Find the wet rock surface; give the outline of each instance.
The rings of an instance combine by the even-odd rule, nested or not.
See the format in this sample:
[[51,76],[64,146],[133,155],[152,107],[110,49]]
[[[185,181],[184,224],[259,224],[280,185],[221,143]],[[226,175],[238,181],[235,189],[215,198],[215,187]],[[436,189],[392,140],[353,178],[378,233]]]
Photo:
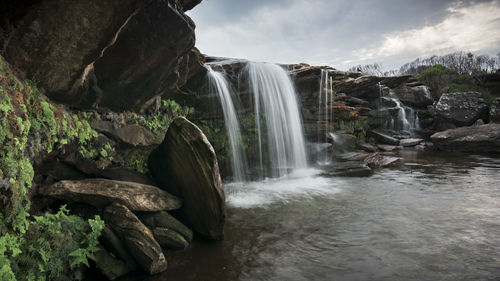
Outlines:
[[226,215],[225,198],[215,152],[203,133],[198,127],[183,117],[178,117],[170,126],[162,143],[151,155],[149,161],[150,172],[162,188],[182,198],[184,202],[181,212],[185,216],[187,224],[196,232],[202,236],[210,239],[221,240],[224,236],[224,224]]

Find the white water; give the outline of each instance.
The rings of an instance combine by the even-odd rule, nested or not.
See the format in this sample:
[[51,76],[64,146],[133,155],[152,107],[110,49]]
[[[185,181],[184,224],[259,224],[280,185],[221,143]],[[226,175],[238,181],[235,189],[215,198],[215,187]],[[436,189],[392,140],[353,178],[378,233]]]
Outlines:
[[[319,90],[318,101],[318,116],[320,121],[324,122],[325,128],[329,128],[331,123],[333,123],[334,119],[334,113],[332,108],[334,100],[333,81],[333,77],[329,76],[329,71],[325,69],[321,69]],[[317,160],[318,165],[327,165],[331,163],[331,156],[326,150],[325,153],[322,153]],[[318,141],[326,143],[328,142],[327,135],[318,127]]]
[[[258,135],[259,155],[261,171],[263,170],[264,157],[269,156],[269,161],[271,165],[271,172],[273,177],[281,177],[287,174],[290,169],[301,169],[307,167],[307,163],[301,116],[298,107],[295,89],[291,80],[287,72],[281,67],[277,65],[268,63],[260,63],[250,62],[247,67],[250,89],[253,94],[254,102],[255,118]],[[265,118],[267,133],[268,155],[263,155],[262,144],[262,139],[263,135],[261,129],[261,112],[265,113]]]
[[341,185],[337,179],[321,177],[319,176],[320,170],[310,169],[300,169],[280,178],[272,178],[261,181],[249,182],[244,184],[240,183],[231,183],[225,185],[226,199],[229,206],[240,208],[265,208],[277,203],[281,204],[297,200],[338,193],[341,190],[335,186]]
[[414,109],[404,107],[404,105],[397,98],[389,97],[384,97],[385,99],[389,99],[397,105],[393,108],[397,110],[397,118],[395,119],[391,115],[391,119],[386,123],[386,128],[393,131],[398,132],[405,132],[411,134],[420,129],[418,113],[413,110]]
[[228,82],[223,74],[213,70],[209,65],[205,65],[208,71],[208,75],[210,87],[210,90],[214,92],[218,95],[223,110],[225,125],[228,135],[231,153],[231,160],[233,176],[233,180],[237,182],[242,182],[245,180],[246,170],[246,161],[242,143],[239,123],[231,95],[231,91]]

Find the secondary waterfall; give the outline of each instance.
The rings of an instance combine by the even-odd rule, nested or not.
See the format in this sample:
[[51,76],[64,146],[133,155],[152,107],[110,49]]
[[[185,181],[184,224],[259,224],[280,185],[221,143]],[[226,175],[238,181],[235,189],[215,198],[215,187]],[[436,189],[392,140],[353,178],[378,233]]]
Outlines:
[[[265,119],[267,131],[267,139],[269,158],[273,177],[280,177],[285,175],[292,169],[307,168],[307,163],[301,116],[298,107],[295,89],[291,80],[287,72],[281,67],[275,64],[250,62],[247,67],[250,90],[253,94],[254,100],[255,122],[256,122],[259,151],[259,158],[261,170],[263,170],[264,162],[264,157],[262,148],[263,136],[261,129],[261,122]],[[261,112],[265,114],[261,118]]]
[[332,133],[330,130],[334,120],[333,109],[334,96],[333,85],[333,77],[329,76],[329,71],[325,69],[321,69],[320,78],[319,92],[318,97],[318,119],[324,126],[325,130],[322,130],[318,125],[318,142],[322,142],[328,145],[324,146],[325,151],[321,151],[317,160],[318,164],[323,165],[330,164],[331,158],[330,154],[327,151],[331,145],[328,143],[328,139],[327,135]]
[[400,132],[413,134],[415,131],[420,129],[418,113],[410,108],[406,108],[397,98],[391,97],[383,97],[383,98],[392,102],[396,106],[389,108],[385,108],[385,110],[389,110],[389,112],[395,112],[395,114],[390,114],[390,119],[386,123],[385,127],[389,130],[396,132]]
[[246,170],[247,167],[242,142],[239,123],[233,102],[230,88],[228,82],[225,77],[224,74],[213,70],[209,65],[206,65],[208,72],[210,91],[215,92],[219,98],[223,111],[225,125],[229,141],[231,153],[231,160],[233,176],[233,180],[240,182],[245,180]]

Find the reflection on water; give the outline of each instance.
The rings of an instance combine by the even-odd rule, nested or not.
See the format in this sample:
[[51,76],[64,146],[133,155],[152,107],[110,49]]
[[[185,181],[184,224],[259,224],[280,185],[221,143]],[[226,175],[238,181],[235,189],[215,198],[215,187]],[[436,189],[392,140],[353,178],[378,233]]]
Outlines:
[[321,178],[310,170],[279,180],[270,180],[244,185],[226,185],[228,212],[225,241],[216,243],[198,242],[187,251],[169,253],[169,270],[162,275],[151,277],[147,280],[397,280],[500,280],[500,160],[482,156],[420,154],[412,152],[400,152],[405,160],[396,168],[383,170],[368,178]]

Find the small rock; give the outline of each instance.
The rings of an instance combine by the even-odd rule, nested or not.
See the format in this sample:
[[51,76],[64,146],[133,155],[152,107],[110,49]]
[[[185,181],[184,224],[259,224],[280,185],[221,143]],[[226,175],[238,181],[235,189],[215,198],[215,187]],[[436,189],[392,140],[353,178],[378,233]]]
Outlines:
[[380,168],[388,166],[400,160],[402,158],[381,155],[378,153],[374,153],[365,159],[365,163],[367,163],[369,167],[373,169],[376,168]]
[[157,227],[163,228],[167,228],[175,231],[179,233],[189,242],[192,242],[193,234],[191,230],[175,218],[165,211],[159,212],[145,212],[138,215],[142,222],[148,226],[153,229]]
[[382,133],[374,130],[370,131],[369,132],[370,136],[374,137],[377,140],[383,143],[391,145],[399,145],[399,140],[397,139]]
[[367,143],[363,143],[359,144],[359,147],[365,151],[368,152],[376,152],[377,150],[377,149],[374,145]]
[[388,152],[392,152],[391,151],[402,149],[401,148],[400,146],[386,145],[382,144],[378,144],[377,147],[378,148],[381,150]]
[[346,153],[336,156],[336,159],[340,161],[361,161],[365,159],[365,158],[369,156],[369,154],[364,152],[348,152],[350,153]]
[[175,250],[179,250],[187,248],[189,246],[189,242],[184,238],[184,236],[175,231],[171,229],[159,227],[157,227],[153,229],[153,234],[155,238],[162,247],[169,248]]
[[404,139],[400,140],[400,145],[404,147],[408,147],[415,146],[419,144],[425,140],[421,139],[415,138],[410,138],[408,139]]
[[364,177],[371,176],[373,173],[372,169],[369,168],[367,164],[362,162],[356,161],[350,161],[346,162],[335,163],[333,166],[329,167],[320,174],[323,176],[328,176],[349,177]]

